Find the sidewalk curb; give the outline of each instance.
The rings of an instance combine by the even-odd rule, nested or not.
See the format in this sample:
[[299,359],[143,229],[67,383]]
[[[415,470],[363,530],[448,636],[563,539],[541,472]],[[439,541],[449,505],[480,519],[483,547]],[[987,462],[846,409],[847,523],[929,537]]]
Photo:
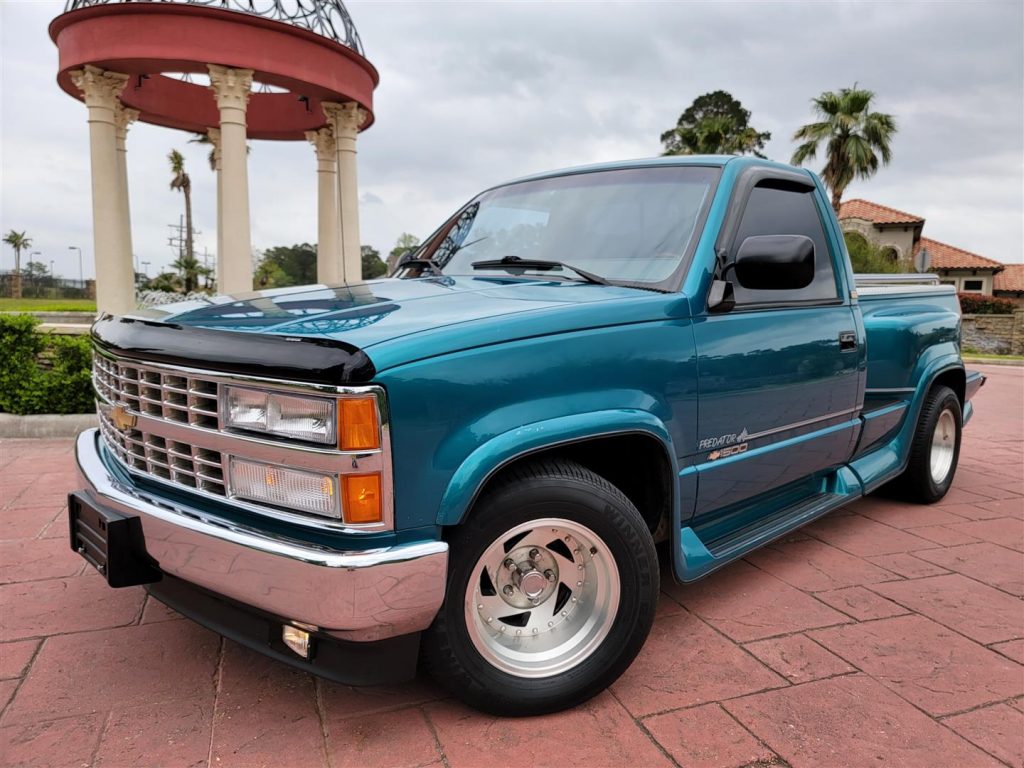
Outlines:
[[74,437],[83,430],[99,426],[96,414],[76,414],[64,415],[52,414],[30,415],[25,416],[0,413],[0,438],[59,438]]
[[1008,366],[1020,367],[1024,366],[1024,360],[1002,360],[986,358],[969,357],[962,357],[964,363],[968,363],[978,365],[985,365]]

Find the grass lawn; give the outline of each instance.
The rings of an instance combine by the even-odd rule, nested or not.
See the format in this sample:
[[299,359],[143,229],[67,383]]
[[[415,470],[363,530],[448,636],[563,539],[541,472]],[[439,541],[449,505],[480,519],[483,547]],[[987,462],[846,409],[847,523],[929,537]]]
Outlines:
[[985,353],[979,353],[964,351],[963,353],[963,357],[967,358],[991,360],[1024,361],[1024,355],[995,354]]
[[83,311],[96,312],[96,304],[94,300],[86,299],[44,299],[24,298],[20,299],[0,298],[0,312],[7,311]]

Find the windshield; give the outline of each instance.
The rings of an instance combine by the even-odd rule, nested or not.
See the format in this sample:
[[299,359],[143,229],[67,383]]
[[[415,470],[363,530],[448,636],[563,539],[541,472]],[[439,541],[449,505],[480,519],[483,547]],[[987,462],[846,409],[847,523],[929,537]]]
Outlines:
[[[719,169],[706,167],[676,166],[583,173],[513,184],[486,192],[468,204],[433,251],[424,252],[447,274],[509,273],[501,266],[474,268],[472,263],[515,256],[523,260],[560,261],[617,282],[657,284],[671,277],[690,248],[708,206]],[[553,274],[570,280],[579,277],[568,270],[555,270]],[[533,272],[530,267],[515,267],[516,271]]]

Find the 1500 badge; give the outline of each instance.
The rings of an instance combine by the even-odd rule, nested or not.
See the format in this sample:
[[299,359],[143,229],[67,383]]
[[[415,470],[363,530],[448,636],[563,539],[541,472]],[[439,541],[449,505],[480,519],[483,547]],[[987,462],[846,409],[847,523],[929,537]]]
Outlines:
[[708,460],[712,461],[746,452],[748,448],[748,443],[745,442],[740,444],[713,451],[707,456]]

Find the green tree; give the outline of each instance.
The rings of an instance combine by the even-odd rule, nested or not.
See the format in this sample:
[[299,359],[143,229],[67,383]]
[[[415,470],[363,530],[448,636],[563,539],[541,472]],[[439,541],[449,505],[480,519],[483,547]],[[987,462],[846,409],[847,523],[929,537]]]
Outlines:
[[255,283],[259,288],[283,287],[316,283],[316,247],[308,243],[303,243],[290,246],[280,246],[268,249],[262,253],[256,270]]
[[371,246],[361,245],[362,275],[364,280],[368,280],[380,277],[386,274],[387,270],[385,263],[381,260],[379,251]]
[[794,133],[793,140],[802,142],[793,154],[792,163],[797,166],[815,158],[820,144],[825,143],[826,163],[820,175],[830,190],[833,208],[838,214],[844,190],[856,178],[869,178],[875,174],[881,164],[888,165],[892,157],[891,143],[897,131],[896,121],[893,115],[871,111],[874,92],[855,86],[837,91],[826,91],[811,101],[819,121],[804,125]]
[[680,116],[675,127],[663,133],[660,138],[664,148],[663,155],[719,154],[734,155],[752,154],[761,158],[765,157],[761,151],[771,136],[771,132],[760,132],[749,125],[750,111],[743,108],[742,103],[726,91],[718,90],[698,97]]
[[184,251],[172,265],[179,271],[183,280],[183,292],[188,293],[195,291],[198,286],[201,267],[195,258],[194,253],[191,192],[191,180],[185,169],[185,161],[183,155],[177,150],[173,150],[167,155],[173,176],[170,186],[171,190],[183,192],[185,211],[185,244]]
[[146,290],[160,291],[172,293],[182,292],[182,281],[180,276],[172,272],[163,272],[146,281],[143,287]]
[[21,264],[20,260],[22,251],[29,249],[32,245],[32,239],[26,236],[26,231],[18,232],[12,229],[3,237],[3,242],[13,248],[15,253],[15,267],[14,271],[16,276],[12,281],[12,298],[18,299],[21,298]]
[[[213,145],[213,142],[208,133],[198,133],[193,138],[189,139],[189,143],[204,145],[210,147],[207,158],[211,171],[216,171],[216,149]],[[248,144],[246,150],[248,155],[251,152],[251,148]]]
[[898,273],[903,271],[898,260],[893,258],[887,249],[874,245],[863,235],[857,232],[843,232],[854,273],[860,274],[871,273]]
[[394,247],[389,254],[386,263],[386,269],[389,274],[394,271],[403,256],[417,249],[420,244],[419,238],[409,233],[402,233],[398,238]]

